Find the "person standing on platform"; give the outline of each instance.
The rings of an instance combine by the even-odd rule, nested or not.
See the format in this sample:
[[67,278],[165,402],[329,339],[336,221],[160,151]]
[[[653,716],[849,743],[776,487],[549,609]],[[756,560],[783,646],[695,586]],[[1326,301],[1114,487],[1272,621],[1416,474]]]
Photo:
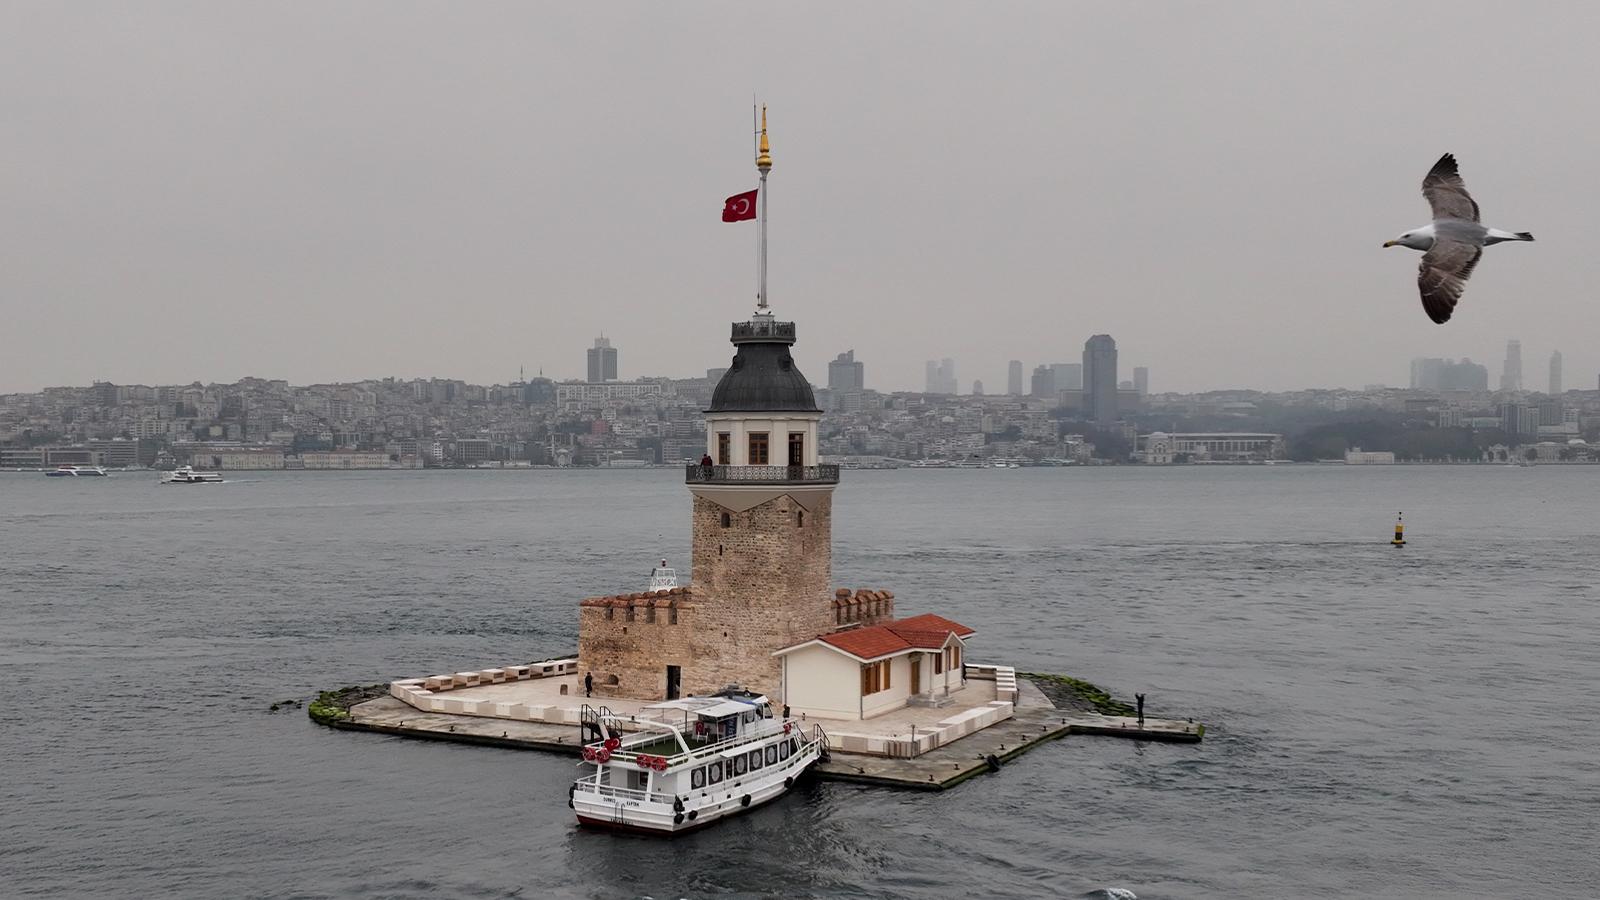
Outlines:
[[587,698],[592,696],[592,689],[593,681],[592,672],[586,674],[584,678],[585,696]]

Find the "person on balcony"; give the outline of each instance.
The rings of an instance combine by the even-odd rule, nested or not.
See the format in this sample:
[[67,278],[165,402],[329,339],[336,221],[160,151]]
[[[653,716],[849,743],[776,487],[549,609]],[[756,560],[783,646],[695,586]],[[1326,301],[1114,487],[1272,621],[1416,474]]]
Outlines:
[[702,456],[700,463],[705,478],[709,479],[713,476],[714,463],[711,456],[707,453]]

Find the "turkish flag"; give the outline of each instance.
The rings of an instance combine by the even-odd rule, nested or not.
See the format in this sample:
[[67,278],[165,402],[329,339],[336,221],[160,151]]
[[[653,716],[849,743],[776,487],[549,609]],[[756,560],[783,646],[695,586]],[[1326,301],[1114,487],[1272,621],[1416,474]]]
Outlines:
[[726,199],[722,217],[722,222],[734,222],[752,219],[756,218],[758,190],[752,190],[747,192],[731,196]]

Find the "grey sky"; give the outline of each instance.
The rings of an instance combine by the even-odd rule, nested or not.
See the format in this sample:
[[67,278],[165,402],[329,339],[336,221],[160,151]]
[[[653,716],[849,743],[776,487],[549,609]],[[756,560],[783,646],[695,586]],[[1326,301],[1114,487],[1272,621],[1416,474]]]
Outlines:
[[[780,315],[800,322],[799,362],[813,381],[826,381],[825,360],[853,346],[873,388],[920,390],[924,358],[954,356],[961,381],[1003,391],[1007,362],[1076,361],[1089,334],[1114,334],[1124,367],[1150,365],[1156,391],[1403,383],[1411,356],[1471,356],[1497,374],[1506,337],[1522,339],[1528,385],[1542,388],[1550,350],[1565,352],[1568,386],[1593,388],[1600,363],[1597,142],[1600,3],[787,4],[10,3],[0,14],[0,391],[104,380],[149,384],[279,376],[300,383],[395,375],[506,381],[524,364],[554,377],[582,377],[583,351],[602,330],[620,349],[622,376],[695,374],[730,357],[725,328],[753,305],[755,223],[721,224],[722,197],[754,187],[748,116],[753,89],[772,107],[771,298]],[[1539,236],[1486,254],[1450,324],[1431,325],[1415,296],[1416,253],[1379,244],[1428,218],[1419,180],[1442,152],[1453,151],[1489,223]]]

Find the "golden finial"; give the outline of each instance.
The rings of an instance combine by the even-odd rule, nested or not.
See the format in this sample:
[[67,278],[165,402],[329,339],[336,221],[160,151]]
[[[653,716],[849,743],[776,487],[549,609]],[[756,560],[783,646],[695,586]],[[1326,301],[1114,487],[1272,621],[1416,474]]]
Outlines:
[[758,168],[764,172],[772,168],[772,160],[770,154],[770,148],[767,134],[766,111],[766,105],[762,106],[759,154],[756,163]]

